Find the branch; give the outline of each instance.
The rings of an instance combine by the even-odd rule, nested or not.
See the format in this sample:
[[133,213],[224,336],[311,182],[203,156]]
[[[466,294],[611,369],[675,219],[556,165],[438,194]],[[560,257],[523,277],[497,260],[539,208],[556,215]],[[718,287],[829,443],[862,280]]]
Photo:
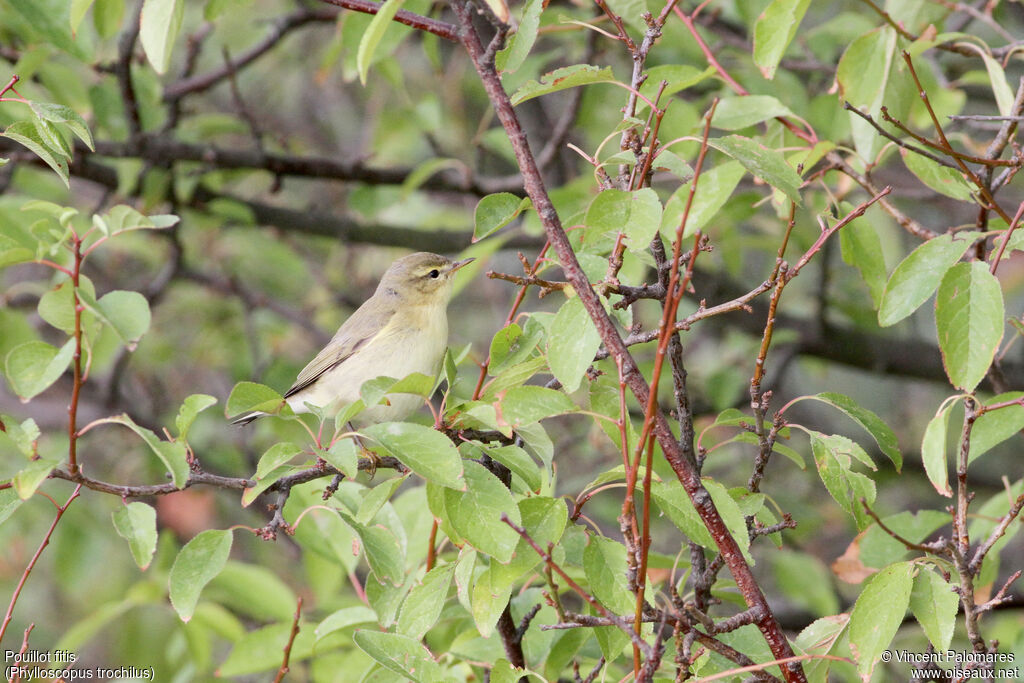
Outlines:
[[303,603],[303,599],[300,595],[297,600],[297,605],[289,638],[287,643],[283,650],[284,655],[282,663],[274,679],[274,683],[281,683],[286,675],[289,671],[289,661],[295,638],[300,630],[299,622]]
[[[429,18],[404,10],[399,10],[393,20],[416,29],[428,32],[453,42],[460,42],[459,29],[455,25],[442,21]],[[378,3],[367,0],[319,0],[324,3],[368,14],[376,14],[380,9],[383,3]]]

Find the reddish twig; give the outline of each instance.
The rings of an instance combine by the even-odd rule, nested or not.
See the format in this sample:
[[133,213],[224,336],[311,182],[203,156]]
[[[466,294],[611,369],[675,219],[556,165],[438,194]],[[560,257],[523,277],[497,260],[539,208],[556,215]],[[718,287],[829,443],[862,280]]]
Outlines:
[[286,675],[289,671],[289,661],[294,641],[300,630],[299,624],[303,602],[301,595],[297,600],[297,605],[289,638],[283,650],[283,661],[274,679],[274,683],[281,683]]
[[2,642],[4,635],[13,616],[14,609],[23,588],[43,551],[47,546],[56,527],[72,502],[79,496],[82,485],[78,484],[63,506],[58,507],[55,517],[44,537],[22,574],[13,594],[4,617],[3,623],[0,627],[0,642]]
[[[453,42],[460,42],[460,33],[458,27],[446,22],[419,15],[406,10],[399,10],[393,20],[416,29],[428,32]],[[319,0],[328,4],[359,12],[373,15],[378,13],[383,3],[372,2],[371,0]]]

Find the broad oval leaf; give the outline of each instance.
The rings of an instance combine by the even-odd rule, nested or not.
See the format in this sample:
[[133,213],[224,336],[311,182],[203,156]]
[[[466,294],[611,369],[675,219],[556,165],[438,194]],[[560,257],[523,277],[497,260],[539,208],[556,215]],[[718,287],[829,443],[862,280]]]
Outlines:
[[561,306],[550,328],[547,350],[548,363],[553,374],[563,386],[566,392],[572,392],[578,389],[585,373],[592,363],[601,343],[600,337],[595,325],[586,311],[579,297],[572,297]]
[[921,306],[936,289],[948,270],[957,263],[970,246],[977,234],[972,232],[956,236],[945,234],[928,241],[918,247],[895,268],[886,284],[878,314],[878,323],[884,327],[890,326],[907,317]]
[[[601,234],[615,234],[620,231],[626,236],[629,248],[635,251],[648,249],[651,241],[658,231],[662,215],[662,207],[656,193],[650,187],[633,191],[608,189],[601,192],[593,199],[586,212],[584,221],[587,227]],[[557,318],[555,324],[557,330]]]
[[921,450],[923,465],[929,480],[938,493],[949,498],[953,494],[948,483],[948,467],[946,457],[946,448],[948,421],[952,402],[946,402],[928,423],[924,432],[921,445]]
[[73,338],[69,340],[59,349],[40,341],[30,341],[14,347],[8,354],[5,361],[6,375],[13,391],[25,402],[36,396],[58,380],[67,368],[73,357],[75,345]]
[[447,564],[435,567],[427,573],[419,584],[414,586],[403,604],[398,616],[397,632],[419,639],[423,637],[436,622],[445,603],[456,564]]
[[755,140],[737,135],[732,135],[722,138],[715,138],[708,141],[709,145],[723,152],[737,161],[748,171],[773,187],[783,192],[790,200],[798,205],[802,204],[799,192],[802,181],[800,177],[779,151],[765,147]]
[[810,0],[773,0],[758,18],[754,28],[754,44],[753,55],[754,61],[765,78],[771,80],[787,48],[795,36],[802,19],[810,4]]
[[428,649],[419,641],[406,635],[369,630],[357,630],[353,636],[353,640],[357,646],[386,669],[417,683],[429,683],[444,680],[443,671]]
[[481,240],[507,225],[518,216],[523,209],[530,205],[530,200],[507,192],[486,195],[478,202],[474,214],[474,229],[473,242]]
[[606,82],[611,82],[615,80],[611,67],[601,68],[584,63],[560,68],[545,74],[537,81],[529,81],[520,87],[511,97],[511,104],[515,106],[530,99],[546,94],[569,88],[593,83]]
[[949,648],[953,634],[960,602],[959,597],[952,586],[935,571],[928,569],[922,569],[915,578],[909,604],[911,610],[929,640],[937,651],[944,651]]
[[405,0],[384,0],[372,18],[360,41],[357,51],[357,68],[360,82],[366,86],[368,72],[377,48],[394,17],[401,8]]
[[128,541],[132,556],[141,570],[147,569],[155,553],[157,541],[156,512],[154,508],[142,502],[132,502],[118,508],[112,513],[113,523],[118,534]]
[[[737,162],[732,161],[718,165],[701,175],[683,234],[684,238],[705,227],[729,199],[745,173],[744,168]],[[666,202],[660,229],[662,236],[669,241],[675,240],[677,230],[683,216],[692,180],[678,188]]]
[[181,28],[184,11],[185,0],[145,0],[140,20],[139,38],[147,58],[155,71],[163,75],[167,70],[175,41]]
[[282,405],[284,400],[280,394],[269,387],[253,382],[243,381],[235,385],[228,398],[226,405],[226,415],[231,416],[256,411],[273,411]]
[[858,672],[867,679],[873,671],[882,652],[887,649],[903,620],[910,602],[915,566],[912,562],[902,562],[886,567],[873,577],[860,594],[850,616],[849,629],[850,646],[858,663]]
[[969,392],[974,390],[987,373],[1003,336],[1004,326],[1004,303],[1000,284],[983,261],[956,264],[946,274],[939,287],[936,302],[936,325],[940,349],[947,375],[954,386]]
[[474,462],[465,462],[465,492],[447,488],[443,491],[445,508],[449,517],[448,521],[457,533],[475,548],[502,563],[507,563],[511,558],[520,538],[519,534],[501,519],[506,514],[515,525],[521,525],[521,517],[513,495],[497,478],[481,465]]
[[724,130],[738,130],[773,118],[792,115],[791,110],[774,97],[766,95],[747,95],[722,98],[715,109],[712,125],[717,128]]
[[459,488],[463,486],[463,464],[458,452],[451,440],[436,430],[420,425],[401,422],[391,422],[374,425],[362,431],[363,434],[377,442],[387,451],[417,474],[427,480],[442,486]]
[[[970,447],[968,458],[970,462],[1024,429],[1024,406],[1017,404],[984,413],[975,421],[971,432]],[[991,405],[1022,399],[1024,392],[1017,392],[1004,393],[993,397],[985,403]]]
[[184,622],[188,622],[194,613],[201,591],[224,567],[230,553],[233,538],[231,531],[210,529],[202,532],[189,541],[177,555],[169,575],[169,596],[173,607]]
[[833,406],[847,415],[854,420],[870,433],[881,450],[893,462],[898,472],[902,465],[902,458],[895,433],[876,413],[861,406],[851,398],[845,395],[833,392],[823,392],[805,398],[818,400]]

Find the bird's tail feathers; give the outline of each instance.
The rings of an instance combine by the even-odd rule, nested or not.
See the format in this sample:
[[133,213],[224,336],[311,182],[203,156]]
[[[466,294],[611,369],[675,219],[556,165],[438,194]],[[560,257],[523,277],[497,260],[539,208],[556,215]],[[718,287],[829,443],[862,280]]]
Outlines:
[[264,412],[255,412],[243,415],[231,421],[232,425],[244,426],[268,414]]

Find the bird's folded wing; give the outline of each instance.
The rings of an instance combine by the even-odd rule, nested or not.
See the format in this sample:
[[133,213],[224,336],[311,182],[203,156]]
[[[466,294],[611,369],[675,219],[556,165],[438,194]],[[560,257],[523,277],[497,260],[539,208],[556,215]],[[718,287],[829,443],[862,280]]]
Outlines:
[[357,310],[342,326],[324,349],[301,371],[292,387],[284,394],[285,398],[292,397],[313,384],[324,375],[350,358],[360,349],[368,345],[388,326],[394,314],[394,309],[384,311],[376,310],[376,320],[370,319],[369,311],[364,306]]

